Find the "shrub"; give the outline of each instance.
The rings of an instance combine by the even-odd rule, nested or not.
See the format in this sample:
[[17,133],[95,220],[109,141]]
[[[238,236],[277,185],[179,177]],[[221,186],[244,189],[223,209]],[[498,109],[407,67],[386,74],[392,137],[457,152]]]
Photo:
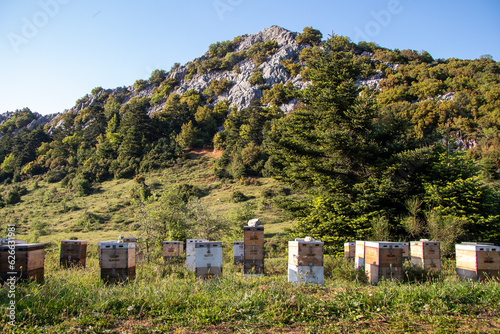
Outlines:
[[203,94],[211,97],[220,95],[232,85],[231,81],[225,78],[219,80],[216,79],[211,81],[209,86],[203,91]]
[[266,60],[268,56],[274,54],[279,44],[275,41],[268,41],[266,42],[258,42],[253,45],[247,50],[247,54],[248,58],[252,59],[256,67],[262,64]]
[[89,181],[82,175],[77,175],[72,181],[72,186],[73,190],[77,193],[78,196],[85,196],[91,193],[92,189],[92,187]]
[[293,77],[297,76],[299,74],[302,67],[291,59],[285,59],[280,61],[280,64],[285,67],[288,73]]
[[294,91],[293,84],[289,81],[285,86],[283,83],[275,84],[272,89],[264,91],[261,101],[264,104],[269,104],[277,106],[287,103],[294,98]]
[[138,92],[142,90],[146,87],[147,82],[145,80],[139,79],[140,80],[136,80],[136,82],[134,84],[134,88],[136,92]]
[[149,80],[150,83],[156,86],[160,85],[165,79],[167,74],[164,70],[160,70],[156,69],[151,73]]
[[313,46],[317,45],[321,42],[322,36],[323,38],[322,33],[318,30],[314,29],[311,27],[305,27],[302,34],[297,35],[296,40],[298,44],[308,45]]
[[248,80],[248,82],[252,85],[256,85],[265,83],[264,82],[264,80],[263,75],[261,70],[260,69],[258,70],[254,70],[252,75],[251,76]]
[[232,202],[237,203],[242,202],[247,200],[247,197],[240,191],[235,191],[231,194],[231,198],[230,198]]

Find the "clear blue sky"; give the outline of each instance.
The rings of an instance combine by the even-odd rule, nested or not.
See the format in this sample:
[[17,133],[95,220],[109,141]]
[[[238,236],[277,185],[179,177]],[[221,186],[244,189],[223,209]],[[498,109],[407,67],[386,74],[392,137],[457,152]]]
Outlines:
[[325,37],[332,33],[348,36],[357,43],[361,39],[374,42],[383,47],[405,49],[426,50],[435,58],[459,58],[474,59],[486,54],[491,54],[496,61],[500,60],[500,0],[432,0],[310,0],[306,1],[250,0],[135,0],[0,0],[0,113],[26,107],[43,114],[60,112],[73,106],[76,100],[88,93],[95,87],[112,88],[131,85],[138,79],[147,79],[155,68],[169,70],[176,61],[183,64],[203,54],[211,43],[228,40],[242,34],[253,34],[272,25],[277,25],[300,33],[305,26],[311,26],[321,31]]

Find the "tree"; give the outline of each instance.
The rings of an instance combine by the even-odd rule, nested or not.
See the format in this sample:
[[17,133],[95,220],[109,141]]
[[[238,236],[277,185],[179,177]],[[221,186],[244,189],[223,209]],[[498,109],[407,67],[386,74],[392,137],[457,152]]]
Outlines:
[[313,46],[317,45],[321,42],[322,36],[323,38],[322,33],[318,30],[314,29],[311,27],[305,27],[302,34],[297,35],[296,40],[298,44],[303,44]]
[[198,139],[199,131],[199,129],[195,127],[192,121],[188,121],[190,122],[183,124],[181,128],[181,132],[177,135],[176,140],[176,141],[182,148],[187,149],[193,148],[196,144]]

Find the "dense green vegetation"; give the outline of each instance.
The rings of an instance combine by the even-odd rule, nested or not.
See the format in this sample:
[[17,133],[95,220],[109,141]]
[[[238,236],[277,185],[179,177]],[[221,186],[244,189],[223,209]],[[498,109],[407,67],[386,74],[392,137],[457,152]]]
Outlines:
[[[222,156],[213,163],[211,171],[218,180],[243,180],[251,178],[272,177],[285,183],[299,196],[268,196],[270,204],[286,210],[288,221],[295,220],[291,237],[309,235],[324,240],[332,252],[339,251],[342,243],[349,240],[386,238],[394,240],[427,237],[445,242],[445,252],[449,252],[454,242],[468,240],[500,243],[500,104],[500,65],[489,57],[474,60],[434,59],[425,51],[389,50],[367,42],[353,43],[346,37],[333,35],[326,41],[321,41],[322,33],[308,26],[295,40],[304,47],[298,59],[283,59],[281,63],[293,77],[301,72],[303,80],[312,82],[302,91],[295,90],[290,82],[263,89],[263,97],[245,110],[230,109],[229,101],[213,102],[233,84],[228,79],[213,80],[203,92],[192,90],[180,94],[173,92],[180,81],[163,70],[154,70],[149,80],[138,80],[134,85],[134,92],[124,89],[111,93],[98,87],[77,101],[76,105],[87,107],[62,114],[49,126],[28,131],[25,126],[36,117],[29,109],[17,110],[10,119],[0,125],[0,206],[9,207],[18,204],[28,192],[22,183],[34,178],[60,184],[79,196],[85,197],[98,191],[100,184],[106,180],[128,178],[183,163],[184,150],[207,147],[222,150]],[[211,71],[234,71],[238,62],[249,58],[257,67],[278,49],[275,41],[258,42],[239,52],[241,37],[234,40],[212,44],[206,55],[188,64],[183,81]],[[356,80],[380,76],[379,89],[356,85]],[[285,115],[279,106],[295,98],[300,101],[299,107]],[[262,70],[256,69],[249,80],[252,85],[263,84]],[[138,93],[145,89],[151,89],[151,98]],[[149,116],[150,107],[164,105]]]

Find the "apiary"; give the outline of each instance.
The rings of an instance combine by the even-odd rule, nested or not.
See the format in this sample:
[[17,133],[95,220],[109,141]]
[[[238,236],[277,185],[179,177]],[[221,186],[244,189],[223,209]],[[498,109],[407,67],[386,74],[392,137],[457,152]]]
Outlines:
[[363,268],[364,270],[365,262],[365,241],[356,241],[355,244],[355,267],[356,269]]
[[476,281],[481,281],[488,277],[493,277],[500,278],[500,247],[489,244],[478,244],[469,243],[465,244],[455,244],[456,252],[456,271],[458,276],[465,279]]
[[105,242],[99,242],[100,256],[101,278],[102,279],[107,282],[112,283],[130,280],[134,280],[136,276],[135,243]]
[[344,244],[344,256],[345,258],[350,260],[354,260],[356,251],[356,243],[354,242],[347,242],[345,243]]
[[16,277],[25,280],[35,280],[38,282],[43,282],[44,278],[44,269],[45,251],[44,244],[12,244],[0,246],[0,279],[4,281],[10,277]]
[[183,253],[183,245],[184,245],[182,241],[163,241],[163,258],[165,262],[178,262],[182,259]]
[[304,239],[295,239],[295,241],[289,241],[288,254],[288,282],[323,284],[324,280],[323,254],[324,252],[324,243],[308,237]]
[[204,279],[218,276],[222,276],[223,260],[222,246],[222,242],[211,242],[205,241],[195,243],[195,276]]
[[186,242],[186,266],[187,270],[191,271],[195,271],[195,244],[198,243],[202,242],[206,242],[208,240],[202,239],[187,239]]
[[244,270],[243,272],[244,276],[260,276],[264,274],[264,227],[258,225],[258,220],[250,220],[248,226],[244,226],[243,230],[244,236]]
[[441,261],[440,242],[436,241],[423,240],[419,241],[412,241],[410,244],[411,261],[413,265],[419,266],[423,269],[429,270],[433,270],[437,271],[441,270]]
[[365,270],[369,283],[376,283],[383,279],[393,279],[402,280],[402,263],[403,265],[402,256],[403,247],[400,243],[388,242],[365,242]]
[[236,241],[232,243],[234,244],[233,245],[234,263],[235,265],[239,264],[243,264],[244,260],[244,242],[240,241]]
[[87,241],[81,240],[61,240],[60,259],[60,265],[67,267],[71,265],[79,265],[85,267],[86,265],[87,245]]

